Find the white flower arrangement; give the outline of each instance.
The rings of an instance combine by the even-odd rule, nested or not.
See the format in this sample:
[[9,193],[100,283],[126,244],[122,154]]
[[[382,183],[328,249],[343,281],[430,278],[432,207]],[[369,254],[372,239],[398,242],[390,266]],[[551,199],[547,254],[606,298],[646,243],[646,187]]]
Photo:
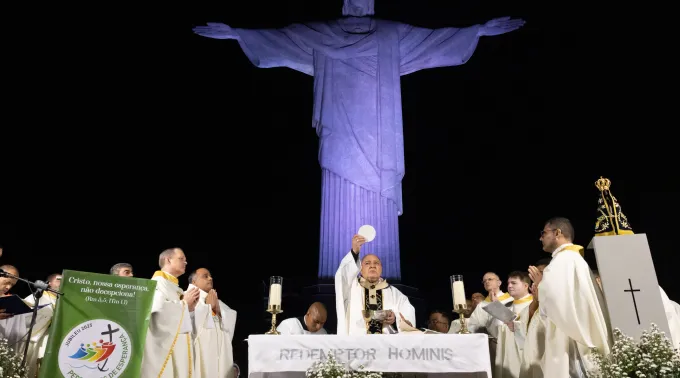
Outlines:
[[658,327],[657,325],[652,323],[650,332],[645,330],[637,344],[634,339],[623,334],[620,329],[615,328],[613,333],[614,337],[614,344],[610,354],[604,358],[600,352],[594,353],[594,360],[596,367],[591,373],[594,378],[676,378],[680,377],[680,355],[677,349],[674,349],[672,343]]
[[[361,370],[352,370],[336,360],[333,353],[329,352],[326,359],[314,363],[306,372],[306,377],[309,378],[382,378],[383,374],[380,372],[372,372]],[[362,365],[359,369],[363,369]]]
[[22,365],[22,357],[16,354],[16,352],[9,345],[7,340],[3,338],[0,338],[0,378],[26,378],[26,369]]

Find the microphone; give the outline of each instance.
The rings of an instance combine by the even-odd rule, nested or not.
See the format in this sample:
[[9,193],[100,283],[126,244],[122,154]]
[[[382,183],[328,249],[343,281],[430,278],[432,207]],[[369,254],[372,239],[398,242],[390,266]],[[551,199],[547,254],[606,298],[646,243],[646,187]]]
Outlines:
[[33,282],[33,286],[38,289],[43,290],[47,290],[49,286],[48,284],[41,280],[37,280]]

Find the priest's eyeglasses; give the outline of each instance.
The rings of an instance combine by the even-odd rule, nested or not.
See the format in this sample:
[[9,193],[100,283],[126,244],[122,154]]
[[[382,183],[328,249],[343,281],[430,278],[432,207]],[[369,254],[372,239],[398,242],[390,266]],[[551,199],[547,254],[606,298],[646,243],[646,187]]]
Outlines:
[[434,319],[430,319],[428,322],[428,325],[434,325],[438,324],[449,325],[447,324],[449,323],[445,322],[438,321]]
[[540,233],[541,236],[544,236],[545,233],[550,232],[556,231],[558,229],[549,229],[547,230],[542,230]]

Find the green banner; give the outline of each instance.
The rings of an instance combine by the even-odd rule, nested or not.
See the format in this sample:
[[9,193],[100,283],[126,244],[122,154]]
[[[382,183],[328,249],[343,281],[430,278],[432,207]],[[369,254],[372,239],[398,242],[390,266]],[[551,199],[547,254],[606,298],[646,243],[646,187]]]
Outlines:
[[140,374],[144,343],[149,322],[156,282],[152,280],[75,271],[64,270],[60,291],[65,294],[59,298],[49,334],[48,343],[40,371],[40,377],[93,378],[139,378]]

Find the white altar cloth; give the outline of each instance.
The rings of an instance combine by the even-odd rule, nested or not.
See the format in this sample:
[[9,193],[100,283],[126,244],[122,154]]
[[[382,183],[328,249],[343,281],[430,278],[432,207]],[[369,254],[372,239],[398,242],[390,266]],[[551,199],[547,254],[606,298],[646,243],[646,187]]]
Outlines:
[[429,376],[456,373],[455,377],[468,377],[491,378],[491,367],[487,334],[416,334],[349,336],[327,335],[251,335],[248,340],[249,346],[248,358],[249,364],[249,378],[260,378],[264,376],[273,376],[300,377],[314,362],[324,358],[327,353],[334,353],[337,360],[357,370],[361,366],[370,371],[409,373],[425,373]]

